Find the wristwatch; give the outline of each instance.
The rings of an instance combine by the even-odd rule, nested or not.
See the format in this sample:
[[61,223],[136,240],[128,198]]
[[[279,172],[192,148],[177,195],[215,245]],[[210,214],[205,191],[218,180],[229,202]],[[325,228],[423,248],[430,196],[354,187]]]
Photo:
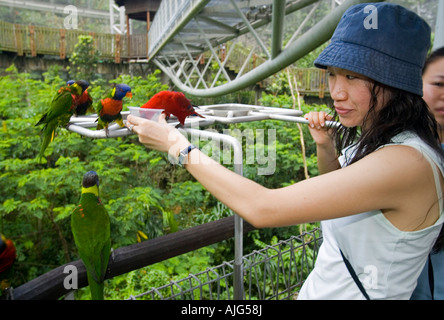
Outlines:
[[183,167],[185,163],[186,165],[188,161],[188,155],[192,150],[197,148],[195,145],[191,144],[186,148],[182,150],[179,154],[177,165]]

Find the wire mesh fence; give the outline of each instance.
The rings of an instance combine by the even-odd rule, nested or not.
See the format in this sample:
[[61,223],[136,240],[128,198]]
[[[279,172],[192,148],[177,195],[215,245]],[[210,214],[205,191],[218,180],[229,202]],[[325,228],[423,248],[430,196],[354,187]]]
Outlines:
[[[273,245],[269,245],[260,250],[256,250],[243,257],[244,299],[249,300],[283,300],[294,299],[307,276],[313,268],[322,238],[321,230],[317,228]],[[204,271],[196,274],[191,274],[187,277],[156,288],[152,288],[145,292],[137,295],[131,295],[128,299],[135,300],[233,300],[233,262],[225,262],[220,265],[208,268]]]

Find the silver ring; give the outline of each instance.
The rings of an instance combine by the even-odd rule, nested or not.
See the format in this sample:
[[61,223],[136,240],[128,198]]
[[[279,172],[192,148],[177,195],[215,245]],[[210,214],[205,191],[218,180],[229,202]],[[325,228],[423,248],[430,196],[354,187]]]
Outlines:
[[129,130],[133,132],[133,129],[134,125],[130,125],[128,128]]

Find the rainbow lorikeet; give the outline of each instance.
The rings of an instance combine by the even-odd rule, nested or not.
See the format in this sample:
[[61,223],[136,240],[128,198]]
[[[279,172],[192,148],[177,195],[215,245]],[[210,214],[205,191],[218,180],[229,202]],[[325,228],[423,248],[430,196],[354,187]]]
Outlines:
[[99,178],[96,172],[90,171],[84,174],[82,182],[82,192],[79,205],[74,210],[71,216],[71,227],[75,243],[78,249],[79,255],[85,266],[87,271],[87,276],[92,300],[103,300],[104,280],[109,260],[111,247],[110,230],[110,221],[109,216],[99,197]]
[[196,112],[194,108],[196,106],[191,104],[190,100],[188,100],[182,92],[166,91],[160,91],[153,96],[148,102],[141,106],[141,108],[160,109],[164,109],[163,113],[166,113],[167,118],[172,114],[177,117],[181,125],[184,125],[185,118],[189,116],[198,116],[204,118],[204,117]]
[[55,131],[58,126],[66,126],[69,122],[70,118],[74,114],[77,104],[79,98],[89,85],[88,81],[80,80],[69,86],[64,86],[57,90],[57,92],[52,100],[48,110],[41,118],[35,126],[44,125],[42,130],[43,136],[41,147],[38,156],[39,159],[43,158],[44,152],[49,144],[54,139]]
[[[82,94],[78,99],[76,108],[74,112],[75,116],[84,115],[88,112],[94,112],[94,109],[92,105],[93,101],[93,100],[87,89],[85,89]],[[72,85],[76,81],[72,80],[67,81],[67,85]]]
[[13,265],[15,261],[16,257],[16,249],[12,240],[6,238],[4,235],[0,234],[0,290],[1,288],[0,294],[7,294],[7,292],[10,287],[10,279],[12,275]]
[[98,121],[97,130],[105,129],[107,136],[108,134],[108,125],[114,121],[118,123],[120,127],[124,127],[123,118],[122,120],[121,111],[123,107],[123,103],[122,98],[127,97],[132,98],[131,88],[125,84],[117,84],[115,88],[110,91],[105,98],[101,99],[96,105],[96,111],[98,115],[97,123]]

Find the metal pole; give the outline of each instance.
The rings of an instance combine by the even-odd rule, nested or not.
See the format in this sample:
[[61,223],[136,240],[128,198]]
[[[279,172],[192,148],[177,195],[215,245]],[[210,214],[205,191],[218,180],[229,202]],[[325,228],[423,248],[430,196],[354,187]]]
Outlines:
[[[239,215],[235,214],[235,222],[234,231],[235,247],[234,268],[233,272],[234,288],[234,300],[243,300],[244,296],[243,277],[243,220]],[[205,138],[210,138],[214,141],[228,143],[233,149],[233,156],[234,170],[238,175],[243,175],[243,158],[242,147],[239,141],[235,138],[231,136],[215,132],[186,128],[184,131],[191,134],[191,137],[195,136]]]
[[435,30],[435,37],[434,41],[433,50],[435,50],[439,48],[444,47],[444,0],[438,0],[438,6],[436,23]]
[[282,45],[283,31],[285,12],[285,1],[278,0],[274,0],[272,8],[272,39],[271,58],[275,58],[282,50]]

